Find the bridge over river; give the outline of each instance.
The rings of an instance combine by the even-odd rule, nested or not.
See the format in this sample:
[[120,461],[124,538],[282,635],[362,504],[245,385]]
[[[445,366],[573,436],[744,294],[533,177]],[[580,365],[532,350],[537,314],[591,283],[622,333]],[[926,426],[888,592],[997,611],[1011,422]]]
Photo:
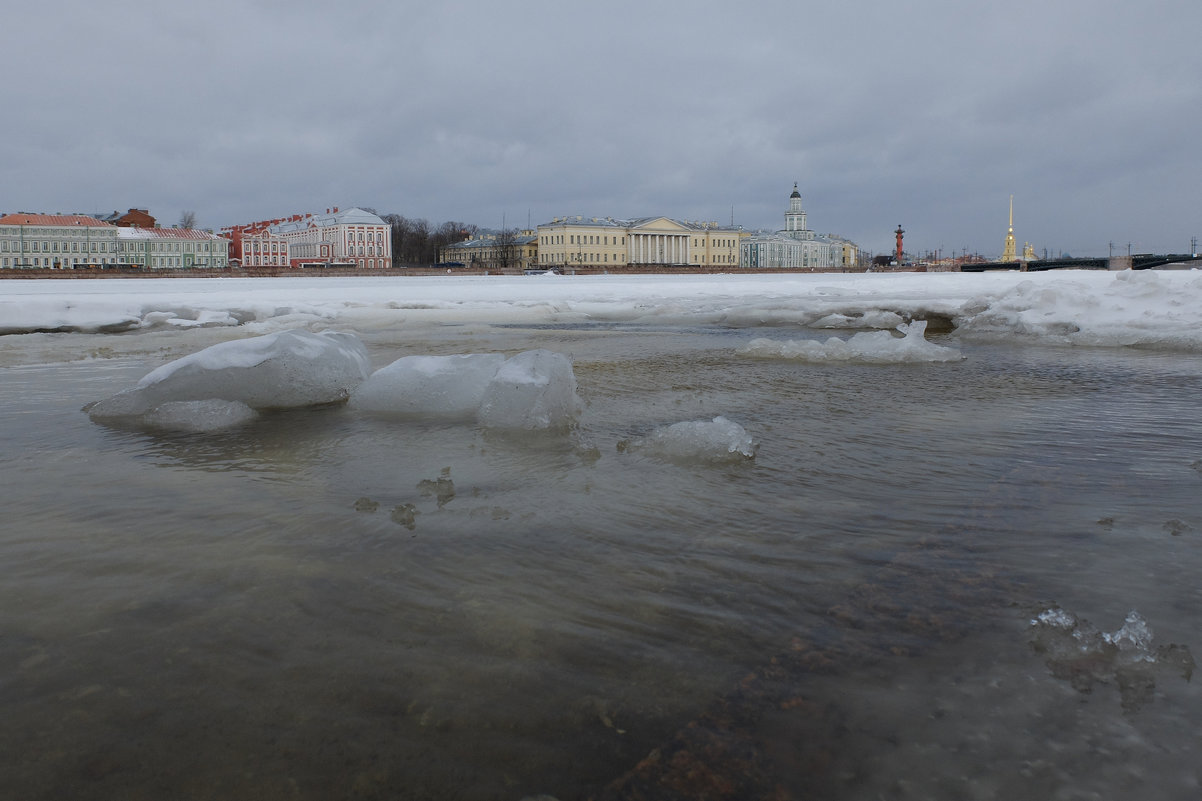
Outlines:
[[961,272],[982,272],[992,270],[1014,270],[1034,272],[1061,269],[1100,269],[1104,270],[1145,269],[1168,267],[1179,269],[1202,268],[1202,257],[1198,254],[1139,254],[1128,256],[1089,258],[1069,258],[1006,262],[993,262],[970,264],[962,264]]

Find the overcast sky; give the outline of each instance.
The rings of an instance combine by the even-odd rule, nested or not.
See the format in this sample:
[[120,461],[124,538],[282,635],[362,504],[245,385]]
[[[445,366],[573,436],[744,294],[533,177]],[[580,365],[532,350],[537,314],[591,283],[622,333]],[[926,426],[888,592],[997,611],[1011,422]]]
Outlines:
[[103,3],[28,3],[4,12],[5,47],[0,50],[0,211],[68,212],[145,209],[168,225],[190,209],[204,228],[356,205],[437,223],[452,220],[488,227],[536,225],[562,215],[633,217],[657,215],[778,230],[796,180],[812,230],[846,236],[873,252],[891,250],[896,226],[905,228],[907,249],[1001,253],[1013,193],[1016,240],[1055,253],[1179,252],[1202,234],[1202,4],[1195,0],[980,0],[690,1],[397,0],[393,2],[248,0],[174,3],[116,0]]

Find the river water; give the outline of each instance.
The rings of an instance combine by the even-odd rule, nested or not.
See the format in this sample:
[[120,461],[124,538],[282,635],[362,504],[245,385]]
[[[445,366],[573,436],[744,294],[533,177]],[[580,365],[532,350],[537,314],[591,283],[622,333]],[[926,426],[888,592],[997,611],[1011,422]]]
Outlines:
[[[376,366],[408,354],[550,349],[571,355],[585,408],[574,432],[510,436],[469,425],[376,418],[342,406],[275,413],[226,434],[178,435],[96,426],[79,408],[127,387],[164,359],[154,348],[76,362],[3,367],[0,388],[0,481],[4,495],[0,537],[0,772],[8,799],[471,799],[676,797],[817,797],[833,799],[1198,798],[1202,705],[1189,654],[1202,648],[1202,358],[1191,353],[963,343],[946,334],[928,338],[961,349],[963,362],[898,365],[817,364],[740,356],[738,346],[776,331],[724,327],[517,325],[443,330],[420,338],[364,332]],[[754,460],[667,462],[620,446],[660,426],[722,415],[743,425],[759,445]]]

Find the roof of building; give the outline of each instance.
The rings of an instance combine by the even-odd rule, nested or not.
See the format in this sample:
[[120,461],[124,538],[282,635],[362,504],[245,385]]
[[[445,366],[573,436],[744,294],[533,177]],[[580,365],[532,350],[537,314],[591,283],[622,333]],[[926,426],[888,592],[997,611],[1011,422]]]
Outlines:
[[594,217],[590,218],[577,215],[573,217],[554,218],[551,222],[541,224],[539,227],[571,226],[594,227],[603,227],[621,229],[639,228],[657,220],[666,220],[682,227],[697,231],[712,230],[741,230],[740,226],[722,226],[715,222],[679,220],[661,215],[626,219],[617,219],[610,217],[600,218]]
[[[498,240],[496,236],[483,236],[450,244],[445,247],[450,248],[455,248],[462,249],[486,247],[496,247],[505,243]],[[538,237],[535,235],[515,235],[509,244],[518,245],[529,245],[537,242]]]
[[199,240],[214,240],[223,238],[206,230],[196,229],[172,228],[134,228],[118,228],[117,235],[119,239],[176,239]]
[[7,225],[67,226],[80,226],[110,228],[115,228],[111,224],[87,215],[55,215],[19,212],[0,217],[0,224]]
[[298,220],[291,219],[271,227],[273,231],[280,232],[301,230],[312,227],[330,227],[338,225],[386,225],[385,221],[377,215],[356,207],[344,210],[337,210],[326,214],[306,216]]

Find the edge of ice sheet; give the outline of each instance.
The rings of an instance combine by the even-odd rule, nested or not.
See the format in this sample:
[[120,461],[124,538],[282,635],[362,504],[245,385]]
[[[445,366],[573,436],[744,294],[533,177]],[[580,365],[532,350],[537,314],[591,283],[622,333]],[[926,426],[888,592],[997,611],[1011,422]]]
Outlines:
[[[181,337],[201,328],[245,326],[262,333],[298,326],[339,326],[358,330],[445,325],[447,321],[483,323],[644,322],[697,325],[880,328],[900,317],[904,320],[947,319],[959,335],[999,339],[1016,338],[1057,344],[1183,348],[1202,351],[1202,273],[1195,270],[1089,271],[955,273],[836,274],[574,276],[542,281],[521,277],[199,278],[93,280],[6,279],[0,299],[0,334],[63,333],[61,350],[71,361],[78,352],[69,345],[71,333],[177,332]],[[39,346],[33,358],[44,359],[47,348]]]
[[823,342],[809,339],[781,341],[764,338],[754,339],[738,349],[737,354],[754,357],[792,359],[811,362],[835,362],[869,364],[882,364],[961,361],[964,357],[957,349],[933,344],[925,339],[926,320],[921,320],[895,327],[903,335],[897,338],[887,331],[859,332],[846,341],[833,336]]

